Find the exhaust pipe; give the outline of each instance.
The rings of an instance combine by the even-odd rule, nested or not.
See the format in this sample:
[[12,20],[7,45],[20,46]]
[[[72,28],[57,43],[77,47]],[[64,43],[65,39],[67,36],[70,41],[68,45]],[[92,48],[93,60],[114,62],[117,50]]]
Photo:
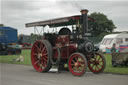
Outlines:
[[84,9],[80,11],[81,13],[82,19],[81,17],[82,25],[82,33],[83,37],[85,37],[87,32],[88,32],[88,19],[87,15],[88,11],[87,9]]

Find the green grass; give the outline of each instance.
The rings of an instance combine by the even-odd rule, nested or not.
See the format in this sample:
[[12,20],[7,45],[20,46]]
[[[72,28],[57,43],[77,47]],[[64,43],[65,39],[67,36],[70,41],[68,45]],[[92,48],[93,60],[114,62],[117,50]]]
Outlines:
[[122,67],[120,66],[116,67],[112,67],[111,58],[112,60],[112,58],[110,54],[105,54],[106,62],[106,67],[104,71],[104,72],[108,72],[109,74],[109,72],[114,73],[124,74],[128,74],[128,67],[122,66]]
[[[30,52],[30,50],[22,50],[21,56],[22,55],[23,57],[24,55],[24,62],[13,62],[12,60],[17,58],[21,55],[2,55],[0,57],[0,62],[3,63],[7,63],[16,64],[20,64],[31,65]],[[128,67],[120,67],[122,66],[116,67],[112,67],[111,60],[111,55],[109,54],[105,54],[106,62],[106,67],[104,71],[104,72],[111,73],[115,73],[124,74],[128,74]]]
[[[5,63],[18,64],[20,64],[31,65],[31,61],[30,56],[31,51],[29,50],[22,50],[22,53],[19,55],[0,55],[0,62]],[[24,57],[24,61],[22,62],[16,62],[12,60],[15,59],[19,57],[19,56],[23,56]]]

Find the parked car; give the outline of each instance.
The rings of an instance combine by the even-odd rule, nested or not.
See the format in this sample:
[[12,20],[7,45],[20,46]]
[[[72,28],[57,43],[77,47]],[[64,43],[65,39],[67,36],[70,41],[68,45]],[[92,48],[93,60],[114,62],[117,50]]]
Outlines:
[[110,50],[113,44],[115,43],[116,44],[116,48],[119,49],[116,51],[119,51],[120,47],[120,45],[128,45],[128,33],[120,33],[118,34],[110,34],[103,37],[105,38],[103,38],[99,47],[100,51],[103,52],[110,52]]

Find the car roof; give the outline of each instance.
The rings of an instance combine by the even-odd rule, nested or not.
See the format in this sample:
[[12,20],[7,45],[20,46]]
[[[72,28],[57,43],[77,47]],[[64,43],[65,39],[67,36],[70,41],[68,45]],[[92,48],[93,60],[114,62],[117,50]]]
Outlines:
[[126,33],[119,33],[117,34],[110,34],[105,36],[104,38],[126,38],[127,37],[128,39],[128,34]]

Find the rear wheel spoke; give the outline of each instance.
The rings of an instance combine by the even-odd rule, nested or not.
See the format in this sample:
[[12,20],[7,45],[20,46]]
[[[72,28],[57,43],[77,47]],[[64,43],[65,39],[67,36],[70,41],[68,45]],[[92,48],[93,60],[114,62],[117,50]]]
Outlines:
[[41,52],[40,48],[36,45],[35,45],[38,51]]
[[33,54],[37,56],[39,54],[35,53]]
[[45,56],[49,54],[48,53],[45,53],[41,56]]
[[46,67],[47,66],[45,61],[44,63],[44,67]]
[[47,62],[47,58],[46,60],[43,56],[43,61]]
[[43,58],[48,59],[48,56],[43,56]]
[[43,45],[41,43],[40,47],[41,53],[43,49]]
[[39,60],[37,60],[34,64],[40,63],[39,62]]
[[43,46],[42,53],[44,52],[46,48],[44,47]]

